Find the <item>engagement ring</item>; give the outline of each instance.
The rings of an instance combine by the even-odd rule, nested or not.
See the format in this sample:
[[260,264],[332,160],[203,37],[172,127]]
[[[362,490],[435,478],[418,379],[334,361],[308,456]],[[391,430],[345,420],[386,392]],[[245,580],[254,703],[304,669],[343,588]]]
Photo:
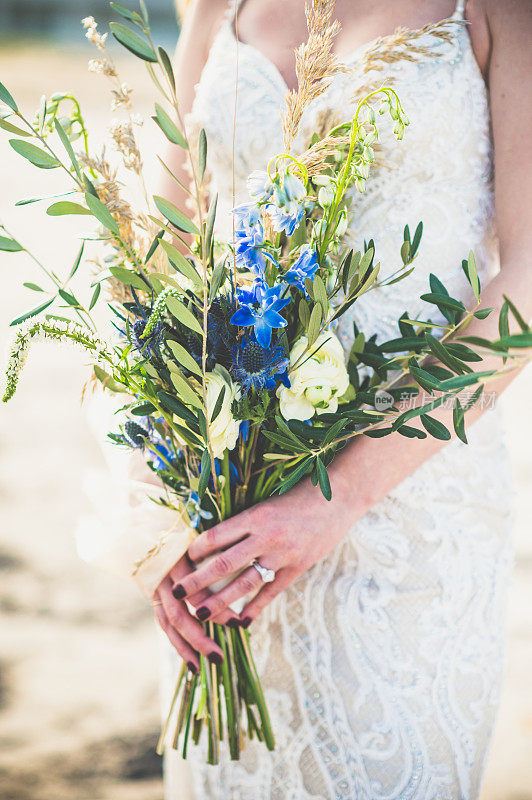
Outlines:
[[253,560],[252,564],[260,575],[264,583],[268,583],[274,581],[275,577],[275,571],[271,569],[266,568],[260,564],[257,560]]

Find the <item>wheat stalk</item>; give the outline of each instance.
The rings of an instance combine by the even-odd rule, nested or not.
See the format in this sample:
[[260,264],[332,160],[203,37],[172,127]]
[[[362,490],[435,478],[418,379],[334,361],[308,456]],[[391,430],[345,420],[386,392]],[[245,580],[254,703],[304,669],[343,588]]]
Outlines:
[[365,74],[373,70],[383,71],[386,64],[395,63],[402,60],[415,61],[424,57],[438,57],[438,53],[429,46],[418,41],[427,36],[432,36],[446,42],[451,42],[454,32],[451,28],[457,24],[463,24],[462,20],[454,20],[448,19],[437,23],[428,24],[419,29],[409,29],[400,27],[392,34],[378,38],[357,63],[357,70],[359,69]]
[[333,41],[340,29],[340,23],[336,20],[332,21],[335,0],[312,0],[305,8],[308,33],[308,39],[295,52],[298,88],[289,92],[286,98],[286,109],[282,116],[285,149],[289,152],[297,135],[305,108],[328,88],[334,75],[345,71],[345,67],[337,61],[332,51]]
[[[420,41],[427,36],[431,36],[443,42],[450,42],[454,34],[453,28],[457,24],[464,24],[461,20],[448,19],[437,23],[428,24],[419,29],[399,28],[392,34],[378,38],[365,52],[350,71],[354,79],[357,74],[364,76],[369,76],[367,80],[357,84],[356,89],[349,101],[355,104],[363,97],[378,89],[385,81],[387,86],[395,83],[393,76],[383,74],[387,66],[402,61],[414,62],[423,58],[437,58],[440,54],[438,50]],[[336,135],[327,133],[346,120],[339,119],[337,110],[325,109],[319,117],[316,132],[321,139],[304,151],[298,158],[307,168],[309,175],[318,175],[327,168],[327,158],[346,147],[346,138],[344,134]]]

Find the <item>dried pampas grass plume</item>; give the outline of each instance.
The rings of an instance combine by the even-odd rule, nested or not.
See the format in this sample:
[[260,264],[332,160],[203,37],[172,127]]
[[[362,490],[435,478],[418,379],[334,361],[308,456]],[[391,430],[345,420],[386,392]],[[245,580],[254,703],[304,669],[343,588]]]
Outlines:
[[347,151],[350,143],[350,137],[346,135],[339,136],[333,135],[324,138],[308,148],[302,155],[298,157],[298,161],[306,167],[309,177],[322,174],[328,168],[328,160],[331,156],[335,156],[339,151]]
[[419,40],[427,36],[432,36],[446,42],[451,41],[454,34],[453,27],[458,24],[465,24],[462,20],[447,19],[437,23],[428,24],[419,29],[412,30],[400,27],[393,34],[378,38],[360,61],[360,65],[364,73],[374,70],[384,70],[386,65],[402,60],[415,61],[424,57],[437,57],[439,54],[426,45],[419,43]]
[[[377,39],[369,46],[351,70],[352,76],[351,83],[356,87],[350,99],[354,107],[360,100],[384,85],[393,86],[395,78],[386,72],[390,65],[403,61],[415,62],[424,58],[438,58],[441,54],[438,47],[434,47],[434,42],[426,43],[426,37],[432,37],[440,42],[451,42],[457,25],[464,24],[462,20],[447,19],[440,22],[428,24],[419,29],[398,28],[394,33]],[[316,131],[321,139],[306,149],[298,158],[307,168],[309,175],[319,174],[327,168],[329,158],[345,149],[350,139],[343,133],[339,135],[332,135],[328,133],[346,119],[339,119],[337,110],[325,109],[318,119]]]
[[285,148],[289,153],[299,129],[304,109],[327,89],[333,76],[338,73],[345,71],[345,67],[337,61],[332,51],[333,40],[341,28],[337,20],[331,21],[336,0],[312,0],[305,10],[309,35],[307,41],[296,50],[296,74],[298,82],[297,90],[290,91],[286,98],[287,108],[282,117]]

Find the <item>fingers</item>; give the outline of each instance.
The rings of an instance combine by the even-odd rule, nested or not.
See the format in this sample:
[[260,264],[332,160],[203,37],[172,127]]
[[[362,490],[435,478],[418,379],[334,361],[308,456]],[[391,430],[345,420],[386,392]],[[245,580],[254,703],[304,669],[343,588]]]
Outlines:
[[250,567],[242,573],[229,584],[218,592],[212,595],[197,609],[196,613],[199,619],[206,620],[225,611],[230,603],[250,593],[259,589],[263,582],[261,577],[254,567]]
[[245,512],[220,523],[199,536],[191,543],[188,549],[188,554],[191,559],[196,562],[201,561],[208,556],[239,541],[245,536],[251,533],[248,516]]
[[[237,614],[230,608],[225,608],[216,618],[212,617],[212,620],[219,624],[226,625],[232,627],[236,627],[240,624],[240,620]],[[212,597],[212,593],[209,589],[204,589],[199,592],[186,598],[186,603],[197,609],[203,606],[208,599]]]
[[164,578],[161,581],[157,589],[157,594],[161,586],[170,579],[172,584],[177,580],[192,571],[194,567],[190,561],[186,552],[174,565]]
[[295,576],[290,570],[285,568],[278,571],[275,580],[271,583],[264,584],[263,588],[257,594],[243,609],[241,613],[241,626],[247,628],[251,624],[271,601],[278,595],[293,581]]
[[162,610],[169,626],[165,631],[173,645],[181,652],[177,646],[172,631],[187,645],[187,652],[194,656],[193,663],[198,665],[197,653],[201,653],[215,663],[220,663],[223,659],[223,651],[205,632],[201,624],[190,613],[184,602],[176,600],[172,594],[172,584],[170,578],[159,585],[158,594],[163,606],[155,606],[156,614]]
[[188,553],[185,553],[176,563],[173,567],[168,574],[172,580],[173,583],[180,578],[183,577],[193,571],[195,567],[192,563],[189,558]]
[[155,616],[160,626],[167,636],[169,640],[179,654],[187,664],[188,667],[192,672],[197,673],[199,669],[199,662],[197,654],[177,632],[170,624],[163,608],[161,604],[154,607]]
[[[257,544],[252,538],[248,538],[220,553],[209,562],[182,578],[174,585],[173,592],[175,599],[181,599],[194,594],[223,578],[227,577],[247,566],[257,555]],[[201,536],[208,536],[209,531]]]

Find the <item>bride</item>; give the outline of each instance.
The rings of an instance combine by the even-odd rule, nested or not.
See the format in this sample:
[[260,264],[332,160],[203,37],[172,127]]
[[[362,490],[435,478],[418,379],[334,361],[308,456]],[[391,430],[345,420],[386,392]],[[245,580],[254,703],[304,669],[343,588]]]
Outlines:
[[[363,437],[339,456],[330,471],[334,499],[328,503],[306,483],[218,525],[193,543],[177,564],[164,546],[148,579],[156,617],[167,637],[167,684],[178,667],[176,652],[196,671],[199,653],[221,662],[221,650],[204,632],[199,619],[251,627],[254,648],[278,743],[274,754],[255,741],[246,745],[241,761],[206,767],[202,752],[190,752],[186,765],[171,749],[165,763],[167,800],[184,799],[187,779],[193,800],[471,800],[478,796],[501,685],[505,597],[511,566],[509,481],[496,397],[509,379],[496,382],[486,404],[471,411],[470,443]],[[380,157],[366,194],[354,196],[347,238],[358,250],[369,230],[382,264],[393,268],[403,227],[424,220],[424,234],[416,269],[409,279],[364,295],[343,318],[338,333],[347,349],[352,343],[353,319],[385,340],[396,336],[395,321],[405,309],[416,316],[431,271],[437,272],[455,297],[468,297],[461,261],[473,248],[484,284],[483,304],[499,308],[505,292],[532,316],[532,298],[527,263],[531,251],[531,98],[526,76],[532,74],[532,14],[526,0],[458,0],[336,0],[334,14],[341,24],[334,51],[346,67],[305,111],[293,152],[303,149],[324,118],[348,119],[356,92],[379,66],[378,78],[392,82],[412,123],[400,145],[383,129]],[[179,95],[191,129],[207,130],[211,190],[218,192],[219,236],[231,239],[231,206],[246,199],[246,175],[284,149],[280,115],[287,92],[296,86],[294,48],[306,38],[304,0],[196,0],[188,9],[177,53]],[[471,324],[470,334],[494,339],[496,321]],[[255,558],[276,577],[268,583],[250,564]],[[173,185],[164,188],[175,204],[186,202]],[[239,615],[229,606],[248,595]],[[171,168],[185,174],[177,151]],[[446,423],[453,411],[441,407],[439,417]],[[222,578],[226,586],[215,592],[207,588]],[[314,0],[326,9],[334,0]],[[400,25],[409,32],[391,36]]]

